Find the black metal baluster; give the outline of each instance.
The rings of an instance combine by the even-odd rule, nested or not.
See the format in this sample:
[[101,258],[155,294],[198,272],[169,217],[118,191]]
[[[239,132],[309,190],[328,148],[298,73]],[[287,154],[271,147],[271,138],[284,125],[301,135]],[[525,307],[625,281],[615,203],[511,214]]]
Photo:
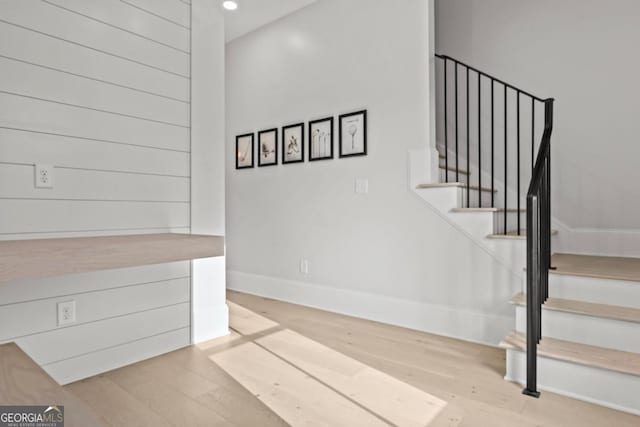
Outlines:
[[[467,66],[466,71],[466,145],[467,173],[469,173],[470,167],[470,105],[469,98],[470,94],[469,81],[469,69]],[[470,206],[470,182],[469,175],[467,175],[466,184],[467,204],[467,208],[471,207]]]
[[459,136],[458,113],[459,112],[458,105],[458,65],[457,61],[454,62],[455,70],[455,135],[456,133],[455,142],[455,155],[456,159],[455,164],[456,172],[455,170],[456,182],[459,182]]
[[506,213],[508,208],[508,196],[507,198],[508,190],[508,170],[507,166],[508,150],[508,145],[507,147],[508,139],[508,112],[507,87],[508,86],[504,85],[504,208],[505,212],[504,217],[504,235],[508,234],[507,233],[508,218]]
[[[534,337],[538,336],[537,326],[539,321],[537,317],[539,300],[538,296],[539,280],[539,248],[536,239],[527,239],[527,313],[526,332],[527,336],[526,351],[527,372],[526,387],[523,391],[523,394],[538,398],[540,394],[537,390],[537,341]],[[527,228],[533,237],[538,235],[539,229],[538,217],[537,213],[539,209],[538,199],[536,195],[529,194],[527,198],[527,209],[529,213],[527,217]]]
[[[481,145],[481,85],[481,75],[478,71],[478,78],[477,82],[478,88],[478,175],[479,199],[479,207],[482,208],[482,181],[481,177],[482,175],[481,152],[482,154]],[[470,175],[468,175],[468,179],[470,180]]]
[[495,81],[492,77],[491,82],[491,207],[495,209],[495,202],[494,197],[495,193],[494,188],[494,81]]
[[531,97],[531,153],[531,168],[533,174],[534,165],[535,161],[535,98]]
[[[447,59],[448,58],[444,57],[444,124],[445,155],[445,182],[448,183],[448,174],[449,170],[448,163],[448,100],[447,93],[448,95],[447,68]],[[440,161],[438,158],[438,164]]]
[[[517,235],[520,236],[521,235],[520,212],[520,151],[520,91],[516,92],[517,100]],[[506,210],[505,213],[506,216]]]

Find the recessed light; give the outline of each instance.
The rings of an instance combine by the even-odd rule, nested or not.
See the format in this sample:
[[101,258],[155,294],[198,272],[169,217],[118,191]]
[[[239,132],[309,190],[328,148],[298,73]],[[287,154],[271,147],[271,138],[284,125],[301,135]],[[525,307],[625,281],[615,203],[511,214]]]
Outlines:
[[238,4],[237,1],[229,0],[225,0],[223,3],[223,7],[228,10],[235,10],[238,8]]

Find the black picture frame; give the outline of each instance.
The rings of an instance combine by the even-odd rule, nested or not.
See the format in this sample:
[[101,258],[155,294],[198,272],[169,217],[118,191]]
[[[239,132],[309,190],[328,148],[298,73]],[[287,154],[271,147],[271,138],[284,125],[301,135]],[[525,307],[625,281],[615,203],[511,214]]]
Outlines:
[[[329,160],[334,158],[333,150],[334,142],[334,117],[328,117],[326,118],[310,121],[308,127],[309,154],[308,155],[310,163],[312,161]],[[317,129],[321,132],[320,125],[326,126],[327,121],[329,128],[329,141],[327,141],[326,131],[324,137],[320,132],[314,139],[314,130]],[[318,140],[322,137],[322,141]],[[328,155],[327,152],[327,147],[328,149]]]
[[[254,146],[254,133],[245,134],[236,136],[236,140],[235,161],[236,169],[245,169],[254,168],[254,153],[255,155]],[[244,147],[244,148],[240,146],[241,140],[246,138],[250,138],[250,144]],[[247,153],[248,155],[249,153],[251,161],[250,164],[242,165],[241,164],[246,158]]]
[[[261,167],[274,166],[278,164],[278,130],[279,129],[275,128],[263,130],[258,132],[258,148],[257,148],[258,166]],[[262,139],[264,135],[273,133],[273,150],[271,151],[265,150]],[[263,157],[273,157],[273,161],[263,160]]]
[[[288,125],[282,127],[282,164],[301,163],[305,161],[305,123],[298,123],[296,124]],[[298,144],[299,159],[287,160],[287,156],[291,150],[295,148],[288,146],[291,144],[287,140],[287,134],[290,129],[300,128],[299,136],[300,134],[300,140]]]
[[[339,157],[342,158],[346,157],[363,156],[367,156],[367,109],[340,115],[338,120],[339,122]],[[347,128],[343,126],[347,119],[352,118],[358,116],[362,116],[362,125],[355,125],[347,129]],[[357,126],[361,126],[362,132],[362,147],[358,150],[353,146],[358,129],[359,130]],[[352,147],[348,148],[348,142],[342,140],[345,136],[343,130],[348,131],[353,129],[353,133],[349,132],[351,137],[351,141]]]

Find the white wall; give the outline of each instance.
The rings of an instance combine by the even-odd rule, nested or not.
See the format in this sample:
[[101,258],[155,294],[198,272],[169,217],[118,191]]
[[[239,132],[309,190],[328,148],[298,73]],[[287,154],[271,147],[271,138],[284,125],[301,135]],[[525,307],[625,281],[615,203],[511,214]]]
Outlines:
[[[227,44],[227,178],[228,284],[231,288],[495,345],[513,323],[513,311],[507,302],[519,284],[504,267],[431,210],[408,189],[408,149],[426,148],[432,131],[430,127],[429,66],[430,61],[428,1],[407,0],[354,1],[324,0]],[[369,156],[237,171],[234,167],[235,135],[323,117],[361,109],[369,109]],[[355,178],[369,178],[369,195],[354,195]],[[299,273],[300,258],[309,259],[309,275]]]
[[553,144],[553,214],[563,225],[561,231],[564,249],[579,252],[640,256],[640,191],[636,183],[639,177],[636,165],[640,152],[640,145],[635,142],[640,131],[640,126],[634,116],[640,109],[640,98],[634,95],[640,68],[640,61],[634,53],[640,33],[636,18],[640,15],[640,3],[632,0],[615,0],[610,2],[573,0],[560,2],[548,0],[534,2],[523,0],[440,0],[436,2],[437,51],[460,59],[540,96],[556,97],[556,115]]
[[[9,1],[0,3],[0,226],[1,240],[119,234],[171,232],[210,231],[199,215],[207,210],[214,220],[211,230],[224,234],[222,174],[210,176],[213,207],[203,201],[202,163],[192,162],[191,143],[195,156],[218,156],[208,162],[222,161],[221,138],[208,149],[203,142],[202,108],[206,114],[219,114],[219,110],[203,107],[200,97],[194,105],[194,138],[191,142],[190,91],[190,4],[176,0],[146,1],[142,0],[110,1],[53,0],[49,1]],[[191,338],[191,267],[189,261],[169,264],[0,284],[0,342],[16,341],[59,382],[64,383],[190,344]],[[56,303],[75,299],[77,306],[77,323],[69,327],[57,327]],[[54,189],[34,189],[34,162],[54,165]],[[196,84],[205,87],[204,71],[193,75]],[[219,81],[212,98],[223,99]],[[199,67],[200,56],[208,55],[200,50],[193,60]],[[213,122],[216,131],[221,135],[223,123]],[[192,180],[194,208],[190,209]],[[216,53],[221,54],[222,42],[220,38]],[[194,288],[200,283],[194,273]]]

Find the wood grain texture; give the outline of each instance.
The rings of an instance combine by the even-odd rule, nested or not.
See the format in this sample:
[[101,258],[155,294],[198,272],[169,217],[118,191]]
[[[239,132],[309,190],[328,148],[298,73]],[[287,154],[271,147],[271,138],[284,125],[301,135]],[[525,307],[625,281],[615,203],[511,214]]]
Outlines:
[[618,280],[635,281],[640,282],[640,258],[611,257],[593,256],[570,254],[554,254],[552,258],[552,264],[556,269],[549,272],[553,274],[568,275]]
[[34,362],[16,345],[12,343],[0,345],[0,402],[4,405],[63,405],[65,410],[65,425],[69,427],[98,426],[106,425],[82,401],[58,385]]
[[[209,357],[223,359],[255,384],[268,376],[277,376],[269,367],[273,362],[287,381],[265,384],[264,389],[273,391],[277,395],[259,396],[278,403],[283,414],[297,412],[296,400],[321,399],[326,395],[312,394],[309,389],[299,389],[287,373],[299,360],[314,370],[316,380],[332,381],[333,386],[342,387],[336,380],[341,373],[355,370],[375,372],[374,379],[389,381],[397,386],[371,389],[382,402],[398,396],[403,383],[448,403],[437,417],[429,423],[429,427],[481,426],[504,427],[522,426],[569,427],[597,427],[605,425],[620,427],[637,427],[639,417],[547,392],[539,400],[522,396],[520,386],[504,380],[504,351],[494,348],[235,292],[229,292],[229,299],[235,303],[230,310],[241,305],[243,309],[238,326],[231,320],[231,328],[264,323],[264,318],[279,325],[250,335],[233,333],[228,337],[173,352],[70,385],[65,388],[85,401],[112,426],[179,425],[196,425],[200,422],[206,425],[260,426],[265,427],[290,425]],[[331,407],[317,418],[296,418],[306,425],[321,425],[337,408]],[[360,387],[364,384],[356,379],[344,389],[334,388],[336,395],[347,396],[350,389]],[[374,411],[385,410],[392,414],[404,402],[395,400],[390,406],[370,408]],[[370,413],[349,425],[358,426],[369,425]],[[302,341],[289,341],[290,335],[278,334],[284,330],[295,331]],[[232,355],[244,356],[250,353],[258,355],[238,361]],[[409,411],[395,415],[394,420],[406,419]],[[399,421],[385,425],[405,425]],[[286,359],[289,367],[281,367]],[[251,311],[255,317],[248,322]],[[266,337],[284,337],[277,340]]]
[[[574,300],[555,298],[550,297],[543,305],[543,309],[572,313],[631,322],[640,323],[640,309],[628,307],[600,304]],[[526,294],[519,293],[512,298],[511,303],[517,305],[526,306]]]
[[[601,368],[622,373],[640,376],[640,354],[599,347],[545,337],[542,339],[538,348],[538,355],[544,357]],[[514,332],[504,339],[500,346],[506,348],[514,348],[522,350],[526,349],[526,335],[522,333]]]
[[220,256],[224,255],[224,237],[168,233],[164,234],[132,235],[59,239],[43,239],[0,242],[0,281],[55,276],[75,273],[113,269],[194,259]]

